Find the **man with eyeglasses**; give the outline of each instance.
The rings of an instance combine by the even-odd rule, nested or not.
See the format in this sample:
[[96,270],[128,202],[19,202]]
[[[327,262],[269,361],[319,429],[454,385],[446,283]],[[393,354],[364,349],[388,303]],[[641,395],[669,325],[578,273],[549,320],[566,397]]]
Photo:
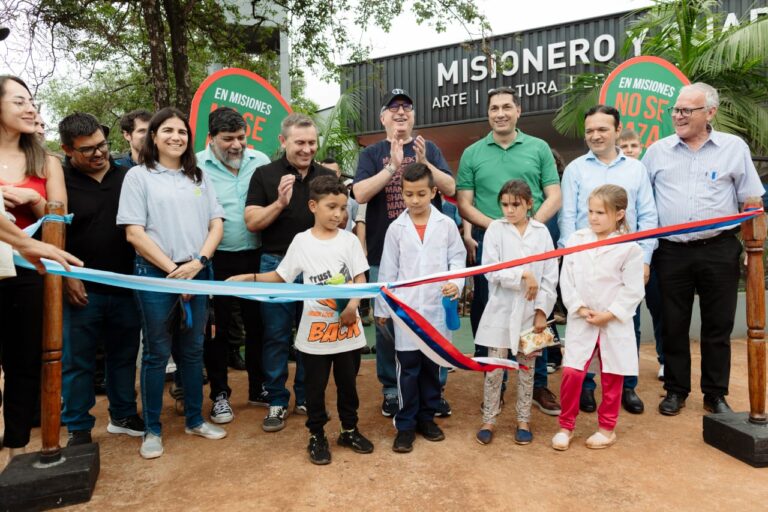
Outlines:
[[[521,103],[510,86],[488,90],[488,117],[491,130],[486,136],[468,147],[461,156],[457,180],[457,202],[461,216],[472,224],[472,237],[464,239],[469,251],[476,251],[475,261],[482,262],[482,244],[485,231],[491,221],[502,217],[502,212],[497,200],[499,191],[504,183],[512,179],[521,179],[529,185],[533,194],[535,219],[543,223],[554,217],[561,205],[560,183],[554,158],[548,144],[544,141],[526,134],[516,128],[521,112]],[[539,357],[536,362],[534,382],[533,402],[543,413],[556,416],[560,414],[560,406],[554,394],[547,387],[546,359]],[[488,284],[485,276],[479,275],[474,278],[474,293],[470,316],[473,335],[476,331],[488,300]],[[484,355],[481,349],[476,355]]]
[[[247,147],[246,130],[247,126],[241,114],[229,107],[221,107],[209,113],[208,124],[209,143],[206,149],[197,154],[198,164],[213,183],[217,198],[225,212],[224,235],[214,255],[214,279],[225,280],[233,275],[259,272],[261,253],[261,234],[249,231],[245,224],[244,213],[249,184],[257,168],[270,163],[269,158],[263,153]],[[231,422],[235,417],[230,404],[232,390],[228,384],[228,366],[248,371],[249,403],[268,407],[268,401],[263,387],[264,379],[262,367],[262,323],[259,302],[215,295],[213,302],[216,330],[214,338],[205,340],[204,349],[205,364],[210,383],[211,419],[214,423],[222,424]],[[238,305],[245,332],[245,361],[240,354],[239,340],[231,339],[231,327],[236,318],[232,307]]]
[[[367,254],[370,267],[370,280],[376,282],[387,228],[406,208],[402,195],[401,172],[408,165],[415,162],[423,163],[430,168],[437,188],[442,195],[450,197],[455,194],[455,181],[442,152],[433,142],[426,140],[421,136],[412,136],[415,117],[413,100],[405,89],[393,89],[385,96],[380,112],[380,120],[386,131],[386,138],[365,148],[360,154],[353,186],[354,196],[360,205],[367,204],[365,221]],[[381,411],[384,416],[391,417],[398,412],[397,382],[392,321],[385,326],[378,327],[376,333],[377,376],[382,385],[384,398]],[[449,404],[442,397],[437,416],[448,416],[452,413]],[[439,193],[432,202],[441,211],[441,199]],[[441,386],[445,385],[446,370],[441,370]]]
[[[690,373],[691,362],[689,332],[694,296],[698,292],[701,316],[701,387],[705,411],[716,413],[731,412],[725,398],[728,393],[731,354],[730,343],[736,308],[742,246],[736,236],[740,230],[736,227],[665,237],[660,240],[651,262],[659,278],[663,319],[664,387],[667,393],[658,408],[662,415],[673,416],[679,414],[691,390]],[[671,111],[675,133],[650,145],[642,161],[648,170],[655,196],[660,226],[664,226],[736,214],[747,199],[761,197],[764,192],[747,144],[739,137],[714,130],[711,124],[718,110],[719,98],[717,91],[709,85],[701,82],[683,87]]]
[[[106,385],[110,419],[107,432],[138,437],[144,434],[144,422],[137,413],[135,386],[136,363],[139,345],[140,319],[131,290],[66,278],[63,283],[65,292],[62,385],[63,401],[62,422],[69,431],[68,446],[93,442],[90,434],[96,419],[88,412],[95,404],[94,385],[97,349],[103,345],[107,378]],[[124,231],[115,225],[120,193],[127,169],[116,165],[109,155],[109,146],[102,126],[94,116],[86,113],[73,113],[59,123],[61,146],[66,155],[63,166],[68,199],[68,210],[75,215],[67,230],[66,249],[86,261],[89,268],[131,275],[135,252],[126,239]]]

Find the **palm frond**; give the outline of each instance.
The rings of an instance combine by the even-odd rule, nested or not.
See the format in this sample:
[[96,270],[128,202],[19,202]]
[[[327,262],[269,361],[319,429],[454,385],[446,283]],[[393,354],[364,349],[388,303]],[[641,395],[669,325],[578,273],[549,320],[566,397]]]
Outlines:
[[587,110],[598,103],[600,85],[605,77],[601,74],[586,73],[573,77],[572,83],[559,94],[563,94],[566,98],[563,104],[557,112],[553,121],[554,128],[562,135],[580,138],[584,136],[584,115]]
[[719,130],[737,135],[745,139],[749,144],[753,151],[759,154],[768,154],[768,107],[756,97],[746,97],[740,94],[733,95],[725,93],[720,95],[720,106],[713,122],[714,127]]
[[691,76],[702,72],[717,73],[717,70],[737,68],[751,62],[755,65],[765,68],[768,57],[766,50],[768,46],[768,19],[760,19],[751,23],[744,22],[741,26],[725,32],[718,37],[703,51],[697,54],[691,61],[689,68]]

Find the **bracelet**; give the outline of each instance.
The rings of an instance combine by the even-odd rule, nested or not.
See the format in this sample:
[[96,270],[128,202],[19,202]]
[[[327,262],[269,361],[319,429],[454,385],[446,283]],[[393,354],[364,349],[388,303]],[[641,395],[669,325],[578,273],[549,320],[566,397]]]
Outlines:
[[257,273],[253,273],[253,280],[254,282],[258,282],[257,277]]
[[384,166],[383,170],[386,170],[390,175],[391,177],[396,171],[396,170],[395,166],[390,163],[388,163],[388,164]]

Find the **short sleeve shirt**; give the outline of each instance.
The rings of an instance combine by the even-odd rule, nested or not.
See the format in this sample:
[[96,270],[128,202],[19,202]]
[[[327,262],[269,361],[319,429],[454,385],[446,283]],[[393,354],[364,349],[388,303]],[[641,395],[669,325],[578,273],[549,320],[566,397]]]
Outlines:
[[[395,172],[386,186],[367,203],[366,216],[366,240],[369,262],[373,265],[379,265],[384,244],[384,238],[388,227],[406,208],[402,194],[401,177],[403,169],[408,165],[417,161],[413,141],[403,146],[403,160],[400,167]],[[385,139],[365,148],[360,154],[354,182],[356,183],[376,175],[390,162],[391,143]],[[451,171],[440,149],[432,141],[426,141],[426,152],[427,160],[437,168],[447,174],[452,175]],[[441,209],[441,201],[440,194],[436,194],[433,204],[436,208]]]
[[491,131],[487,136],[468,147],[462,155],[457,176],[457,190],[473,190],[475,206],[481,213],[493,219],[502,218],[502,212],[498,202],[498,194],[504,184],[511,179],[520,179],[526,182],[532,190],[535,213],[545,200],[544,187],[559,184],[559,177],[551,149],[545,141],[517,130],[517,135],[513,143],[505,149],[496,143]]
[[198,183],[187,177],[179,170],[168,169],[156,162],[152,170],[143,165],[137,166],[128,171],[123,182],[117,216],[117,225],[142,225],[150,239],[174,262],[185,262],[197,257],[208,235],[210,221],[216,218],[224,218],[225,214],[218,202],[213,187],[204,172],[202,182]]
[[251,179],[245,205],[266,207],[278,200],[278,185],[283,175],[293,174],[297,177],[293,187],[293,192],[288,206],[284,208],[275,220],[261,232],[263,253],[284,255],[296,234],[311,228],[314,224],[314,217],[308,207],[309,195],[309,184],[315,177],[327,175],[336,176],[335,172],[313,162],[303,180],[296,169],[288,161],[285,155],[280,159],[256,169]]
[[[296,235],[276,271],[287,282],[293,282],[299,274],[303,274],[303,283],[308,284],[353,283],[354,277],[365,272],[369,267],[361,246],[356,236],[344,230],[338,230],[336,237],[326,240],[320,240],[313,235],[310,229]],[[340,325],[339,308],[336,299],[304,300],[302,315],[296,338],[296,347],[299,351],[310,354],[329,354],[343,352],[362,348],[366,343],[361,320],[358,314],[356,323],[350,326]]]

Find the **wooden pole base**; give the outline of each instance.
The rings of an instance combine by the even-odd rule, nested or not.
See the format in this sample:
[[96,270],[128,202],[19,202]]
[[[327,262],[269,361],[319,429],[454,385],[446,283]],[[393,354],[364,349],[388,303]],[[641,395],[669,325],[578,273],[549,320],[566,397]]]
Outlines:
[[749,413],[722,413],[720,414],[711,414],[703,416],[703,436],[706,443],[754,467],[768,467],[768,424],[758,424],[749,420]]
[[15,456],[0,475],[0,511],[38,511],[62,507],[89,501],[93,493],[100,469],[99,445],[94,443],[62,448],[60,460],[52,464],[42,464],[40,452]]

